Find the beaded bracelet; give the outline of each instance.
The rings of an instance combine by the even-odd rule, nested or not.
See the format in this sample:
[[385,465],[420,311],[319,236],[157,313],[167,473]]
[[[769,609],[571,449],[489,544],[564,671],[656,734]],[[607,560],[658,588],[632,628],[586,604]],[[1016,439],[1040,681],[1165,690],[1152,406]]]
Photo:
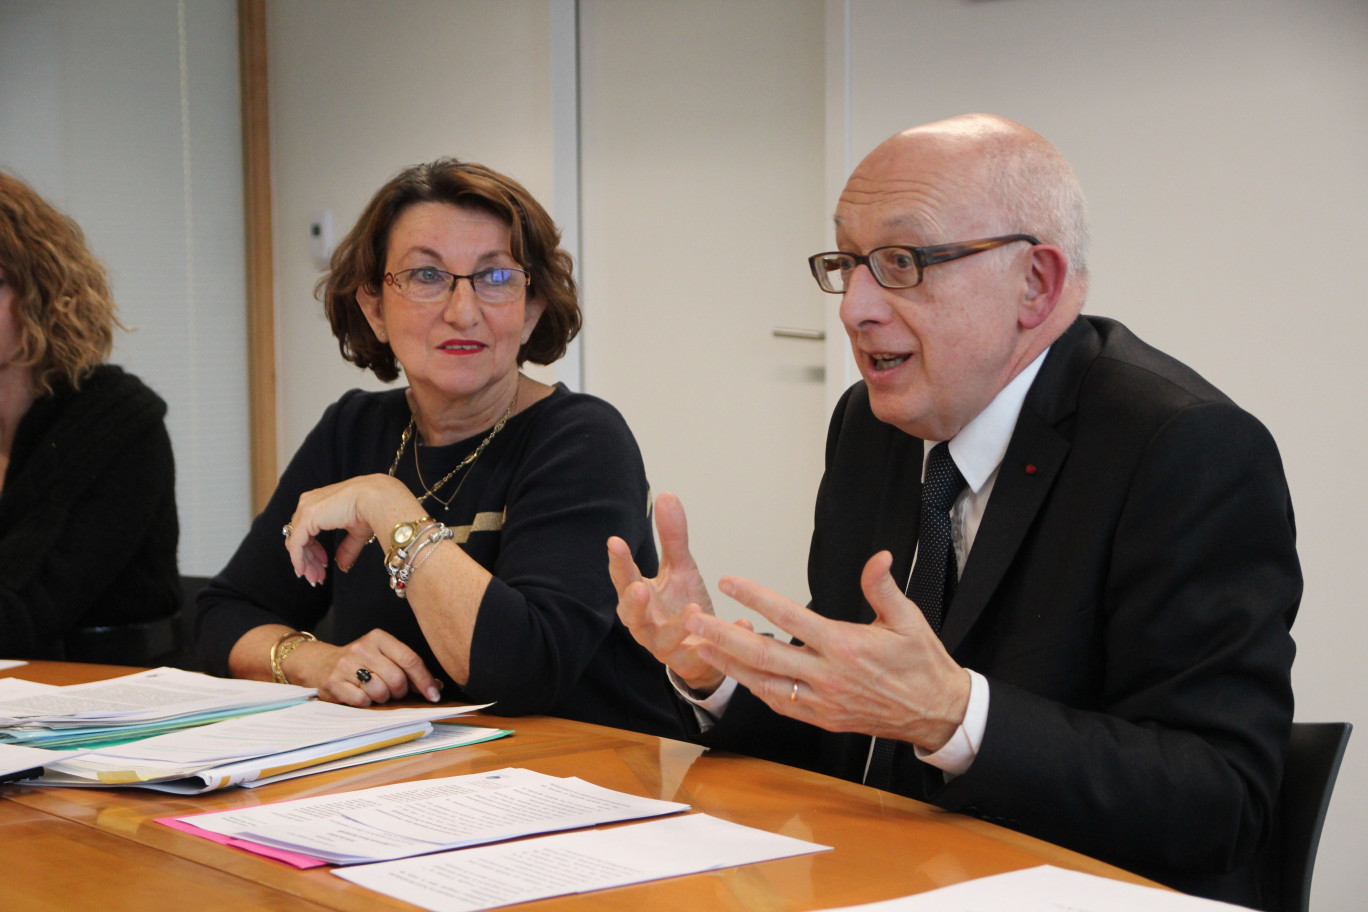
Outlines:
[[289,682],[283,670],[283,662],[298,648],[306,642],[317,641],[316,637],[308,632],[301,631],[288,633],[278,638],[272,646],[270,652],[270,661],[273,681],[277,683],[288,684]]
[[398,598],[406,598],[407,582],[417,568],[415,560],[421,552],[429,546],[454,536],[454,532],[438,521],[421,529],[408,544],[395,552],[394,558],[387,562],[386,569],[390,577],[390,586]]
[[420,559],[419,554],[428,544],[435,545],[443,541],[454,537],[454,530],[445,527],[433,533],[423,545],[414,551],[409,566],[405,568],[405,574],[403,578],[405,583],[427,560],[435,549],[431,550]]
[[386,551],[385,562],[387,569],[400,567],[406,562],[414,546],[425,533],[442,525],[429,517],[425,516],[415,521],[398,523],[391,534],[391,547]]

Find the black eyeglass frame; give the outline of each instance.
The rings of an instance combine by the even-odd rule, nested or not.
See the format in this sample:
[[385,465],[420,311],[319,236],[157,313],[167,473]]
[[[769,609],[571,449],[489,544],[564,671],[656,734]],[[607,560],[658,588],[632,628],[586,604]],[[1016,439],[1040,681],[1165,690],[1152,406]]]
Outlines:
[[449,276],[451,280],[446,293],[447,299],[453,293],[459,280],[466,279],[470,282],[472,289],[479,300],[487,304],[501,304],[512,303],[519,299],[515,295],[506,301],[490,301],[481,296],[479,287],[474,282],[475,278],[497,271],[504,271],[521,273],[524,279],[521,285],[509,283],[512,287],[521,289],[525,293],[531,285],[531,277],[528,271],[519,267],[494,266],[466,275],[456,274],[434,267],[415,267],[394,272],[386,272],[383,278],[384,284],[393,286],[399,294],[407,300],[420,304],[438,303],[442,298],[435,298],[430,301],[417,300],[409,297],[403,290],[407,280],[400,278],[421,271],[430,271]]
[[[1026,234],[1013,234],[989,238],[920,247],[900,245],[888,245],[874,249],[863,255],[840,251],[829,251],[816,254],[809,258],[810,269],[820,288],[827,293],[844,294],[845,290],[832,287],[830,281],[832,270],[823,269],[820,264],[825,258],[842,257],[852,261],[851,272],[860,265],[865,265],[881,287],[892,290],[916,287],[924,280],[925,269],[930,266],[966,257],[1023,240],[1034,246],[1042,243],[1037,237]],[[892,249],[908,252],[912,255],[916,268],[917,280],[909,284],[892,284],[886,280],[872,258],[881,251]]]

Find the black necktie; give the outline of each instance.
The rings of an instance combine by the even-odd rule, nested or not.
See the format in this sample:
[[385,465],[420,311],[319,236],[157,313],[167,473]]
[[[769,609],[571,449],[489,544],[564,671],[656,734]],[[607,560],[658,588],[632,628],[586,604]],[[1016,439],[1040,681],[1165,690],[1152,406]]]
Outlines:
[[921,608],[933,630],[940,633],[945,612],[953,596],[958,577],[952,538],[950,511],[966,483],[949,454],[947,441],[935,445],[928,456],[921,496],[920,528],[916,561],[906,593]]
[[[958,579],[957,566],[952,540],[950,511],[966,483],[949,454],[947,441],[934,445],[927,459],[925,479],[922,484],[919,534],[916,560],[906,594],[920,607],[932,629],[939,634]],[[885,738],[876,738],[864,783],[886,791],[891,782],[892,764],[896,741]]]

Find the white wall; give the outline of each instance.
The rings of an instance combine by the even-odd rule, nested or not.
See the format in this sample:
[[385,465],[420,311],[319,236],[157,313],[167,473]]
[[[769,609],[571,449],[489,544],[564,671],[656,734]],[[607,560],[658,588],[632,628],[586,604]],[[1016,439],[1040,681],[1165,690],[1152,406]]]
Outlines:
[[216,573],[234,550],[249,516],[242,189],[235,3],[228,0],[179,4],[173,0],[130,0],[116,4],[85,0],[38,3],[0,0],[0,166],[14,173],[79,222],[94,253],[106,263],[122,320],[133,332],[116,335],[112,360],[138,375],[168,402],[167,424],[175,451],[181,532],[179,558],[183,574]]
[[268,5],[267,35],[271,117],[277,331],[278,449],[281,470],[326,406],[350,387],[381,388],[373,376],[342,360],[313,288],[322,271],[308,254],[310,213],[331,208],[339,240],[348,231],[373,193],[403,167],[449,155],[486,164],[514,177],[550,209],[554,196],[548,2],[487,3],[476,0],[391,0],[382,4],[357,0],[273,0]]
[[1368,245],[1368,5],[1359,0],[1153,0],[1142,3],[1100,3],[1084,0],[972,3],[855,1],[852,5],[852,145],[857,158],[893,131],[959,112],[985,110],[1016,118],[1046,135],[1072,160],[1090,197],[1095,233],[1090,311],[1120,318],[1147,340],[1190,363],[1267,424],[1280,444],[1297,513],[1306,596],[1293,632],[1299,647],[1294,673],[1298,720],[1364,723],[1349,748],[1320,849],[1313,898],[1317,910],[1361,909],[1368,882],[1361,855],[1368,840],[1368,667],[1362,659],[1368,616],[1357,608],[1368,583],[1365,537],[1355,523],[1368,506],[1368,481],[1348,463],[1368,445],[1362,341],[1368,334],[1368,298],[1361,276]]

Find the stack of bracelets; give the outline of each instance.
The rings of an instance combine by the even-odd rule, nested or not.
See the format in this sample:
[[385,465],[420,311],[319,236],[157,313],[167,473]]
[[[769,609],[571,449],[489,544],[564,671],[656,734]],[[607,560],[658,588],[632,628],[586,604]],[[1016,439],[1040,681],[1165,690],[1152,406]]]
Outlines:
[[[386,555],[385,563],[390,587],[400,599],[406,598],[406,590],[408,581],[430,554],[429,546],[433,546],[444,540],[453,538],[454,531],[429,517],[424,517],[414,522],[398,523],[392,534],[392,545]],[[425,551],[429,551],[425,557],[418,558]]]

